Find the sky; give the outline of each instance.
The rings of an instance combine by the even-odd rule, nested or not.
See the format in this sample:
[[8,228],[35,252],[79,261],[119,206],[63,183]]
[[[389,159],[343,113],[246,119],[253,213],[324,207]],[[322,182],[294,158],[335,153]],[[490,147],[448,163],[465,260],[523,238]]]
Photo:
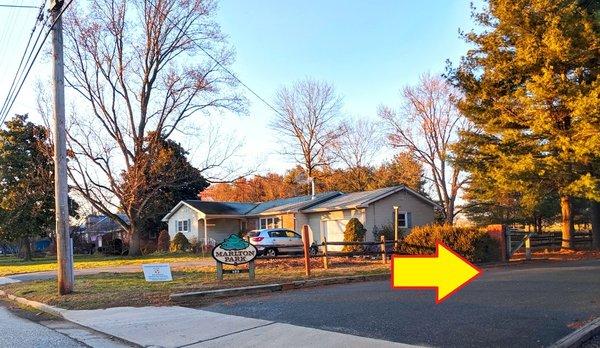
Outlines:
[[[216,19],[236,53],[236,59],[230,68],[246,84],[262,97],[271,102],[278,88],[307,77],[323,80],[333,85],[344,101],[343,112],[349,117],[375,118],[378,105],[399,105],[399,90],[406,85],[414,84],[422,73],[443,73],[446,59],[456,62],[469,49],[459,36],[458,29],[469,30],[474,26],[470,17],[470,0],[441,1],[437,0],[410,1],[406,0],[306,0],[302,1],[280,0],[220,0]],[[282,172],[293,165],[276,153],[277,141],[269,123],[274,114],[269,108],[247,91],[239,87],[249,101],[247,115],[217,114],[210,120],[222,123],[221,134],[240,140],[244,145],[238,159],[242,163],[259,162],[260,172],[273,171]],[[0,8],[0,101],[4,99],[37,14],[37,10]],[[47,56],[38,60],[11,113],[29,113],[36,122],[36,95],[34,85],[40,81],[50,88],[47,78],[51,68]],[[180,137],[180,141],[193,152],[191,157],[197,157],[202,150],[197,139]],[[41,0],[0,0],[0,4],[39,5]]]

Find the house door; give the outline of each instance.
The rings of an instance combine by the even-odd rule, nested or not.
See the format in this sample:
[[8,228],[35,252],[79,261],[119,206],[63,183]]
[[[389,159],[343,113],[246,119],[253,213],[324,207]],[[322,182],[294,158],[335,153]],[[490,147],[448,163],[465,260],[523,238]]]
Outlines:
[[[344,231],[347,224],[349,220],[345,219],[343,220],[329,220],[323,222],[324,228],[324,234],[326,237],[328,242],[344,242]],[[335,251],[341,251],[343,248],[343,246],[339,246],[328,246],[328,250]]]

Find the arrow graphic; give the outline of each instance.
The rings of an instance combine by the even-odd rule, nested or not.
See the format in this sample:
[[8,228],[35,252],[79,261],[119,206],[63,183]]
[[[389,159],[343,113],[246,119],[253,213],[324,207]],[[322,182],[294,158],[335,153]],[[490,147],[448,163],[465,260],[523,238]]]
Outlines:
[[436,304],[440,303],[482,274],[481,270],[442,243],[436,242],[436,253],[433,255],[406,255],[398,256],[394,255],[391,263],[392,281],[392,287],[396,289],[436,289]]

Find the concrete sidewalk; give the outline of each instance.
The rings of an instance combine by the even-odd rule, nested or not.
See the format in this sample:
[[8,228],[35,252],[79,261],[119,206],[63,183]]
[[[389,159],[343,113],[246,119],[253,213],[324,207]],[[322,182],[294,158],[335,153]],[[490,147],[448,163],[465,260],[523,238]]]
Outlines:
[[247,347],[333,347],[416,347],[409,345],[357,336],[258,319],[249,318],[181,307],[122,307],[98,310],[67,310],[62,313],[64,318],[73,322],[145,347],[220,347],[224,346]]

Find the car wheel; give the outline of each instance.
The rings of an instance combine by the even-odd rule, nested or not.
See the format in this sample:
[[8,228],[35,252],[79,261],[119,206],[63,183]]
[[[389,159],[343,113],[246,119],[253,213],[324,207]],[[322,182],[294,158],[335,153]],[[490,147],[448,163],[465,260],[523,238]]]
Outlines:
[[318,248],[316,247],[311,247],[309,250],[309,254],[312,256],[314,256],[318,254]]
[[272,257],[276,257],[277,255],[277,251],[276,249],[268,248],[270,249],[265,249],[264,254],[265,256]]

